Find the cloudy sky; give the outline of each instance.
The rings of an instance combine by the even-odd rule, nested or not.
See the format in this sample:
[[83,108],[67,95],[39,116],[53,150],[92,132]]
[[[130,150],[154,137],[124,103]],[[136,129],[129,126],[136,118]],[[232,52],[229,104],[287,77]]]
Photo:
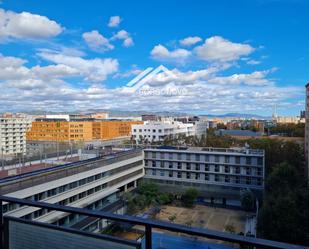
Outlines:
[[[0,6],[0,112],[9,111],[41,110],[46,111],[76,111],[96,108],[119,110],[168,111],[192,112],[198,114],[220,114],[234,112],[270,115],[276,105],[280,115],[297,115],[304,107],[304,84],[309,81],[308,59],[309,55],[309,27],[309,1],[293,0],[212,1],[182,0],[149,1],[143,5],[140,1],[72,1],[2,0]],[[134,91],[126,85],[143,71],[145,76],[162,64],[170,72],[160,72],[145,80],[140,88]]]

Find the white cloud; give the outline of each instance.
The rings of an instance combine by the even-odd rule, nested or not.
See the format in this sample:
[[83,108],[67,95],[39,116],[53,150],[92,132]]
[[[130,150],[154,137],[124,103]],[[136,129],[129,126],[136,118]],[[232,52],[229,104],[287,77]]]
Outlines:
[[53,37],[59,35],[63,30],[60,24],[52,20],[51,20],[44,16],[34,14],[27,12],[16,13],[11,11],[6,11],[0,8],[0,38],[4,39],[8,38],[29,39],[40,39]]
[[183,39],[179,41],[180,44],[184,46],[190,46],[195,44],[201,41],[202,40],[201,38],[197,36],[195,36],[191,37],[193,36],[189,37]]
[[135,45],[134,44],[133,39],[130,37],[129,37],[125,39],[123,43],[123,46],[128,47]]
[[198,57],[203,60],[207,61],[211,61],[228,62],[238,60],[241,56],[245,56],[251,54],[254,50],[254,48],[247,44],[235,43],[234,43],[219,36],[214,36],[207,39],[206,39],[204,44],[195,48],[195,52]]
[[121,44],[125,47],[129,47],[134,45],[134,42],[130,34],[131,33],[129,33],[125,30],[121,30],[117,32],[111,39],[112,40],[123,40],[123,44]]
[[269,85],[273,83],[274,82],[266,77],[272,70],[266,70],[264,71],[256,71],[252,73],[248,74],[234,74],[229,76],[221,77],[215,77],[211,79],[208,81],[209,83],[227,85],[231,84],[234,85],[244,84],[245,85],[260,86],[264,86]]
[[120,17],[121,16],[111,16],[109,20],[108,26],[111,27],[118,27],[121,21],[122,21]]
[[248,59],[247,64],[252,65],[256,65],[261,64],[261,61],[254,60],[252,59],[253,60],[249,60]]
[[85,41],[91,49],[105,51],[114,49],[114,45],[110,44],[109,40],[102,35],[96,30],[94,30],[90,32],[84,32],[82,36]]
[[[174,69],[173,73],[177,75],[177,79],[155,78],[147,85],[156,89],[182,88],[186,90],[184,94],[175,96],[165,95],[156,95],[144,96],[137,93],[125,93],[122,86],[111,89],[97,84],[78,86],[67,83],[62,79],[68,77],[73,77],[78,69],[82,75],[86,74],[80,68],[91,62],[78,62],[78,66],[70,61],[77,58],[52,58],[53,61],[62,61],[63,63],[44,67],[38,65],[31,68],[26,67],[23,61],[13,57],[0,60],[4,66],[8,60],[15,61],[15,70],[22,67],[26,69],[27,74],[21,79],[8,79],[4,82],[0,81],[2,88],[0,103],[0,111],[17,110],[35,110],[39,109],[59,111],[80,110],[87,110],[96,108],[152,111],[157,110],[158,103],[165,103],[159,107],[164,111],[173,111],[190,112],[195,111],[211,113],[237,112],[253,111],[257,112],[270,113],[273,104],[285,103],[285,108],[296,105],[294,99],[300,96],[303,92],[303,87],[283,87],[275,86],[275,83],[268,79],[268,74],[274,70],[268,70],[246,74],[240,74],[236,77],[232,75],[220,80],[225,83],[211,81],[218,81],[218,73],[223,69],[219,67],[211,67],[196,71],[181,71]],[[255,83],[256,79],[270,81],[265,85]],[[134,66],[131,70],[138,70]]]
[[78,76],[80,73],[78,69],[65,65],[61,64],[56,64],[58,65],[50,65],[42,67],[40,66],[35,66],[31,68],[32,73],[36,75],[35,76],[41,79],[56,79],[70,77],[74,76]]
[[155,59],[160,60],[183,60],[187,58],[191,55],[191,52],[185,49],[176,49],[172,51],[170,51],[165,47],[163,45],[159,44],[154,47],[151,52],[151,56]]
[[85,80],[97,82],[102,81],[106,79],[108,75],[112,74],[118,71],[118,60],[110,58],[102,59],[98,58],[92,59],[84,59],[80,57],[64,55],[65,54],[54,53],[42,52],[38,54],[38,55],[46,60],[50,61],[57,64],[62,64],[75,69],[79,71],[82,76],[84,76]]

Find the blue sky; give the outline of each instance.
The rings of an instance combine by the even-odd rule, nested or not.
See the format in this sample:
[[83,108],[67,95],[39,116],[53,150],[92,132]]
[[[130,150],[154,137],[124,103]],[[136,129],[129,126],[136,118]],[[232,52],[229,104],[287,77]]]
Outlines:
[[[276,105],[280,115],[298,115],[300,110],[304,109],[304,85],[309,79],[308,61],[309,49],[308,43],[309,33],[308,1],[294,0],[216,1],[148,1],[144,4],[140,1],[55,1],[47,0],[40,2],[33,0],[21,1],[3,0],[0,6],[0,83],[2,90],[0,101],[0,111],[46,110],[51,111],[85,110],[93,108],[125,110],[164,111],[181,111],[204,114],[236,112],[270,115]],[[149,94],[127,91],[125,85],[146,68],[150,67],[154,68],[162,64],[177,77],[172,79],[164,74],[156,76],[144,85]]]

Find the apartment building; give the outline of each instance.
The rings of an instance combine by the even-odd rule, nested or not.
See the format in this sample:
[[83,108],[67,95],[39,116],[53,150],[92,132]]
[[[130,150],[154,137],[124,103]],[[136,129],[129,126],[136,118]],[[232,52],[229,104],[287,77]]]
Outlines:
[[131,126],[134,124],[138,124],[143,122],[134,121],[130,121],[112,120],[105,121],[90,119],[79,119],[75,120],[71,119],[68,121],[64,119],[36,119],[36,121],[32,122],[32,127],[27,133],[27,140],[32,141],[51,141],[66,142],[70,141],[77,142],[82,141],[101,140],[105,140],[128,136],[131,136]]
[[100,139],[107,140],[122,137],[126,137],[131,136],[132,125],[136,125],[144,123],[140,121],[129,121],[115,120],[111,120],[109,121],[101,121],[93,122],[93,139]]
[[178,135],[192,136],[195,135],[199,136],[206,133],[207,128],[207,124],[202,122],[189,123],[185,123],[177,121],[173,121],[165,120],[167,121],[155,122],[148,121],[143,124],[133,125],[132,128],[132,133],[133,139],[138,142],[143,141],[153,142],[164,141],[165,138],[170,136],[175,137]]
[[145,148],[144,152],[145,178],[163,185],[171,186],[173,185],[180,189],[183,187],[196,187],[210,197],[217,196],[223,196],[228,198],[230,196],[239,196],[241,189],[250,189],[258,193],[264,190],[264,150],[254,150],[243,148],[228,149],[216,148],[180,147],[162,146],[158,147]]
[[27,130],[31,127],[31,120],[25,116],[11,115],[4,115],[0,117],[0,150],[1,156],[6,157],[13,156],[19,154],[26,154],[26,134]]
[[[141,150],[131,150],[129,151],[123,151],[112,155],[107,158],[101,158],[99,157],[42,170],[27,173],[19,176],[0,179],[0,195],[44,202],[88,209],[111,211],[122,214],[125,210],[123,205],[115,206],[123,193],[137,186],[137,181],[144,176],[143,161],[143,155]],[[3,208],[4,213],[11,216],[48,223],[56,224],[62,226],[79,226],[84,229],[89,230],[96,230],[106,226],[103,221],[92,220],[91,223],[82,222],[84,218],[55,211],[50,212],[44,209],[37,208],[4,203]]]

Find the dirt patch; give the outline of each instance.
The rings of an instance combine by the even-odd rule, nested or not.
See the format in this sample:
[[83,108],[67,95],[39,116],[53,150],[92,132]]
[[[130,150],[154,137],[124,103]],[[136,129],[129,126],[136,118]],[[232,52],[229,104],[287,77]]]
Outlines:
[[245,232],[245,228],[246,218],[249,213],[244,211],[234,210],[219,208],[210,207],[201,205],[197,205],[192,208],[179,207],[175,206],[169,206],[167,205],[162,207],[161,211],[156,215],[156,219],[175,223],[195,227],[206,228],[219,231],[225,231],[227,227],[233,227],[235,233]]

